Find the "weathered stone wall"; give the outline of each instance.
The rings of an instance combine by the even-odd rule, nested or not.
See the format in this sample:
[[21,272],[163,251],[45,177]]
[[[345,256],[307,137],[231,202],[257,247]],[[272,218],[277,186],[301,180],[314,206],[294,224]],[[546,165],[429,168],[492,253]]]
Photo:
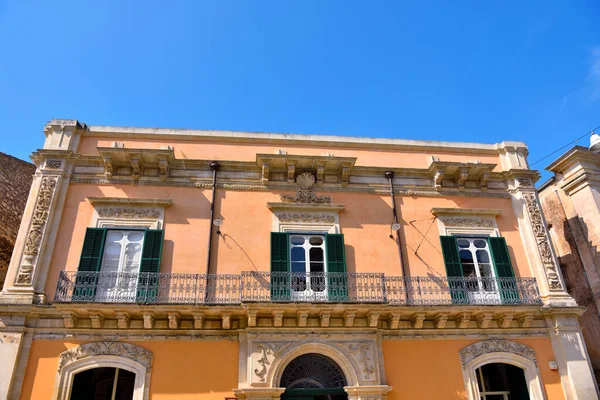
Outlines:
[[0,289],[2,288],[10,260],[32,181],[32,176],[36,169],[35,165],[0,152]]
[[574,298],[579,306],[587,307],[580,319],[584,336],[596,378],[600,383],[600,323],[599,312],[582,260],[580,252],[577,245],[577,241],[586,243],[585,231],[581,225],[580,218],[575,217],[569,220],[564,208],[563,201],[570,201],[570,198],[565,196],[561,199],[561,192],[557,185],[553,184],[545,187],[540,193],[541,206],[548,224],[551,236],[557,255],[568,293]]

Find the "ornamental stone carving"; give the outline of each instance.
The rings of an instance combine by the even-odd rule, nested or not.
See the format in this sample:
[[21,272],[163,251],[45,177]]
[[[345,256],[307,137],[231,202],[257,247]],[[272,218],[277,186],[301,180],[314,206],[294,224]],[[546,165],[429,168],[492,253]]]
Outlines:
[[30,285],[32,282],[32,275],[35,267],[34,262],[38,254],[43,236],[45,232],[47,222],[58,179],[57,177],[46,177],[42,179],[40,188],[33,213],[30,229],[26,239],[23,258],[15,279],[15,284],[20,285]]
[[314,192],[315,178],[313,174],[307,172],[299,174],[296,178],[296,182],[299,186],[299,191],[295,196],[285,195],[281,195],[281,202],[302,203],[331,203],[333,199],[329,196],[316,196]]
[[546,273],[550,289],[559,290],[563,289],[553,257],[548,238],[548,234],[542,219],[541,211],[538,204],[536,196],[534,193],[525,193],[523,196],[534,234],[536,238],[537,245]]
[[495,222],[493,219],[476,217],[445,217],[440,219],[446,226],[461,227],[476,227],[495,228]]
[[155,219],[160,217],[160,211],[156,209],[125,208],[119,207],[112,207],[110,208],[101,208],[97,210],[99,216],[105,218],[118,218],[141,219]]
[[50,159],[45,161],[45,168],[50,169],[61,169],[62,167],[62,160],[58,159]]
[[361,368],[362,373],[364,379],[370,379],[375,372],[375,367],[369,354],[371,352],[371,348],[368,343],[364,342],[353,344],[351,343],[347,344],[347,348],[350,355],[354,356],[354,357],[358,362]]
[[530,178],[520,177],[521,178],[517,178],[517,180],[519,184],[519,186],[527,187],[531,187],[533,186],[532,182]]
[[462,349],[460,353],[461,362],[463,369],[473,360],[482,355],[490,353],[512,353],[526,358],[536,364],[536,358],[535,351],[529,347],[522,344],[505,340],[497,339],[495,340],[486,340],[472,344]]
[[261,357],[257,361],[260,366],[260,368],[254,370],[255,375],[259,378],[261,382],[265,382],[269,366],[274,358],[278,355],[280,349],[279,345],[270,345],[265,343],[257,344],[256,351],[260,353]]
[[153,358],[151,353],[147,350],[139,346],[127,343],[115,342],[105,342],[97,342],[87,343],[61,353],[59,361],[58,373],[66,366],[76,361],[90,357],[108,355],[126,358],[142,364],[149,371],[151,370]]
[[4,333],[5,334],[0,335],[0,344],[18,344],[20,340],[20,336],[18,334]]
[[335,216],[327,214],[321,214],[299,213],[281,213],[276,215],[280,222],[306,222],[329,223],[335,223]]

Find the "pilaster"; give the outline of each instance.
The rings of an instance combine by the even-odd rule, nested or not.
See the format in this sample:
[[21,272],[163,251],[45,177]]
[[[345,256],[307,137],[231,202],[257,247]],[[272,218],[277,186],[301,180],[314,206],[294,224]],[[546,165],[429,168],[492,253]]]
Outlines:
[[0,332],[0,370],[0,398],[5,399],[19,399],[27,361],[32,340],[32,333],[20,332]]
[[567,399],[578,400],[598,399],[598,387],[593,372],[589,357],[578,320],[577,316],[567,315],[553,315],[548,317],[548,325],[552,326],[553,330],[550,334],[551,341],[554,353],[558,366],[564,392]]

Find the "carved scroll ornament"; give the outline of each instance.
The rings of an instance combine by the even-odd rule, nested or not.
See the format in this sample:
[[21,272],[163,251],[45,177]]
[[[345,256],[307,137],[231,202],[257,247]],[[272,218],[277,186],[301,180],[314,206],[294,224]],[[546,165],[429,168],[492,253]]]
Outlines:
[[486,340],[472,344],[462,349],[460,353],[461,362],[463,369],[473,360],[480,356],[490,353],[512,353],[523,357],[535,363],[536,363],[536,358],[535,351],[529,347],[519,343],[505,340],[498,339],[496,340]]
[[29,231],[26,239],[23,259],[15,279],[15,284],[28,285],[32,283],[32,275],[34,268],[34,262],[39,252],[40,246],[46,227],[52,202],[58,179],[57,177],[45,177],[42,180],[39,192],[37,197]]
[[546,271],[550,289],[561,290],[564,288],[563,287],[558,274],[556,265],[554,261],[545,226],[542,219],[541,211],[538,204],[536,196],[534,193],[525,193],[523,196],[532,227],[539,252]]
[[298,193],[294,196],[286,195],[281,195],[281,202],[304,203],[331,203],[333,199],[329,196],[316,196],[314,192],[315,178],[313,174],[306,172],[301,174],[296,177],[296,181],[299,185],[299,189]]
[[152,354],[147,350],[139,346],[127,343],[115,342],[110,342],[97,342],[87,343],[63,352],[60,356],[58,370],[59,372],[66,366],[76,361],[90,357],[105,355],[116,356],[126,358],[142,364],[149,371],[151,370],[153,358]]

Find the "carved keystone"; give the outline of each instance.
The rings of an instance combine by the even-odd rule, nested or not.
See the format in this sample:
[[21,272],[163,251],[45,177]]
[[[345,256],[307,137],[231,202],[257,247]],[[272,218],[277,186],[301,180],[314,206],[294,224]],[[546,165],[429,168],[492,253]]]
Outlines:
[[468,328],[471,317],[468,313],[462,313],[464,314],[460,314],[456,319],[456,323],[458,328],[463,329]]
[[503,328],[509,328],[514,317],[512,314],[505,314],[501,316],[498,321],[500,327]]
[[91,314],[90,317],[91,324],[92,328],[97,329],[99,329],[103,327],[104,321],[104,316],[100,314]]
[[308,316],[308,312],[306,311],[299,311],[297,315],[297,323],[299,327],[306,327],[307,325]]
[[444,329],[446,325],[448,319],[448,315],[446,314],[438,314],[435,318],[434,323],[435,321],[435,327],[438,329]]
[[223,313],[221,314],[222,322],[222,329],[231,329],[231,314],[229,313]]
[[273,326],[276,327],[282,327],[283,325],[283,316],[284,312],[282,311],[274,311],[273,314]]
[[152,329],[154,325],[155,320],[153,314],[149,313],[144,313],[143,316],[143,325],[144,329]]
[[203,327],[204,318],[204,314],[202,313],[196,313],[193,315],[194,321],[194,329],[202,329]]
[[63,314],[63,319],[65,328],[76,328],[78,319],[77,315],[73,313],[67,313]]
[[257,323],[257,311],[249,311],[248,314],[248,327],[256,327]]
[[423,328],[424,323],[425,319],[425,314],[423,313],[418,313],[414,315],[412,319],[413,327],[415,329],[419,329]]
[[533,315],[527,314],[519,317],[518,320],[519,326],[523,328],[530,328],[532,324],[534,318]]
[[399,325],[401,317],[401,313],[392,313],[390,319],[390,329],[399,329]]
[[483,329],[488,328],[492,320],[492,314],[483,314],[477,318],[477,323],[479,328]]
[[323,327],[329,327],[331,312],[329,311],[322,311],[320,315],[320,326]]
[[344,313],[344,326],[347,327],[352,327],[354,326],[355,314],[355,310],[349,310]]
[[126,329],[129,327],[130,319],[129,315],[126,313],[122,312],[118,312],[117,315],[117,325],[119,329]]
[[168,316],[168,325],[169,329],[177,329],[179,328],[179,324],[180,314],[176,312],[171,312],[167,314]]

